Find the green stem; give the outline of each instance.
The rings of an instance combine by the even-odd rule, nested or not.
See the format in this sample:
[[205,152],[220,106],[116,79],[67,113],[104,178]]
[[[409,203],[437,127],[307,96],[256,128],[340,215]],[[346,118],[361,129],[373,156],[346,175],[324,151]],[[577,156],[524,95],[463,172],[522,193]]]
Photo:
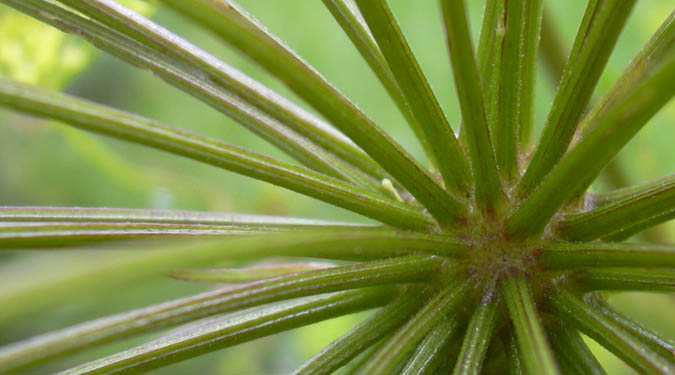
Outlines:
[[71,11],[43,0],[1,0],[9,5],[63,31],[85,37],[95,46],[140,68],[149,70],[168,83],[193,96],[199,100],[237,121],[304,164],[318,171],[348,181],[373,192],[381,193],[381,189],[377,181],[356,170],[338,158],[287,127],[283,124],[252,106],[248,102],[217,85],[203,73],[148,48],[108,28]]
[[667,245],[627,243],[552,243],[544,246],[536,255],[540,263],[544,266],[551,269],[563,269],[587,267],[600,267],[661,268],[675,268],[675,247]]
[[559,371],[535,305],[530,285],[522,274],[509,276],[503,283],[503,293],[516,334],[520,357],[528,374],[558,374]]
[[420,124],[415,117],[383,54],[364,19],[353,0],[321,0],[339,24],[386,90],[411,127],[421,144],[432,167],[436,168],[437,163],[430,142],[426,137]]
[[592,307],[596,311],[619,326],[624,330],[632,335],[649,348],[660,355],[664,358],[668,359],[675,365],[673,358],[675,354],[675,340],[660,336],[659,334],[639,324],[633,320],[616,311],[606,300],[596,293],[587,296],[584,301]]
[[427,171],[399,145],[312,67],[265,28],[256,19],[230,0],[196,0],[188,3],[182,0],[163,0],[164,3],[208,29],[259,64],[287,85],[290,89],[307,102],[371,156],[418,200],[445,227],[454,226],[465,214],[465,208],[463,204],[444,190],[431,174]]
[[293,375],[326,375],[331,374],[362,352],[384,338],[404,324],[417,310],[424,301],[431,293],[431,288],[429,287],[423,289],[410,287],[406,289],[401,296],[380,310],[371,317],[334,342],[327,346],[319,353],[306,362],[293,372]]
[[675,93],[675,85],[669,84],[675,80],[675,48],[671,51],[651,73],[643,75],[632,91],[613,104],[610,109],[604,111],[594,126],[576,146],[567,153],[530,197],[526,199],[508,220],[507,233],[518,236],[531,236],[542,232],[550,219],[567,200],[583,193],[603,168],[655,113],[665,105]]
[[638,188],[621,189],[621,193],[610,193],[613,198],[609,202],[607,197],[601,198],[604,202],[601,206],[586,212],[565,216],[558,225],[558,229],[561,235],[570,241],[589,241],[609,236],[632,226],[636,223],[656,217],[662,217],[666,212],[675,211],[675,175],[671,175],[643,185]]
[[558,287],[555,294],[550,297],[552,307],[567,320],[587,335],[605,347],[638,371],[645,374],[670,374],[675,372],[675,366],[667,359],[662,357],[617,324],[596,311],[564,288]]
[[594,355],[590,350],[577,330],[566,322],[562,321],[550,322],[550,329],[551,341],[552,347],[556,353],[562,369],[566,373],[577,375],[608,375],[605,371]]
[[462,116],[463,126],[466,136],[474,179],[475,198],[479,207],[488,213],[498,208],[504,199],[487,122],[485,102],[481,85],[476,83],[481,82],[474,54],[466,16],[464,0],[441,0],[441,6],[453,70]]
[[318,227],[325,228],[342,228],[365,227],[361,225],[312,219],[258,215],[239,214],[199,211],[140,209],[97,208],[33,206],[0,206],[0,221],[9,222],[109,222],[172,224],[183,224],[239,227],[249,229],[309,229]]
[[442,359],[446,356],[455,354],[448,351],[448,346],[450,342],[456,334],[457,323],[456,319],[450,318],[445,318],[438,322],[427,335],[418,345],[408,362],[400,373],[402,375],[435,374],[439,372],[439,368],[443,365]]
[[228,316],[214,319],[196,327],[189,327],[182,331],[157,339],[146,344],[63,371],[58,375],[138,374],[220,349],[328,319],[381,306],[393,297],[392,288],[382,290],[361,290],[311,298],[266,308],[256,313],[234,318]]
[[343,182],[307,169],[280,162],[267,157],[214,140],[169,127],[165,125],[117,110],[55,92],[6,80],[0,80],[0,105],[29,114],[57,119],[85,130],[152,147],[265,181],[373,217],[396,226],[403,226],[411,228],[422,228],[431,226],[430,218],[423,214],[420,209],[352,186]]
[[129,337],[161,328],[168,327],[214,315],[241,310],[283,300],[351,289],[396,283],[421,281],[428,278],[439,265],[440,258],[414,256],[301,273],[256,282],[238,287],[211,291],[103,318],[13,344],[0,350],[0,371],[7,371],[56,357],[65,353],[70,353],[122,338]]
[[462,347],[453,374],[456,375],[480,375],[488,348],[492,340],[498,315],[499,298],[492,289],[489,292],[484,295],[479,305],[473,313],[467,329]]
[[586,268],[574,275],[574,279],[577,280],[577,284],[585,291],[600,290],[608,290],[660,292],[671,293],[675,292],[675,273],[672,269],[668,270],[660,270],[635,268],[627,269],[602,269]]
[[541,59],[548,71],[553,82],[557,85],[563,75],[567,59],[567,54],[566,49],[563,45],[562,39],[558,28],[556,24],[556,20],[551,13],[548,7],[544,7],[542,19],[540,47],[539,51]]
[[420,127],[424,137],[431,147],[434,157],[447,189],[461,196],[468,195],[470,188],[470,172],[466,158],[432,90],[406,40],[393,14],[384,0],[355,0],[359,7],[392,72],[397,83]]
[[518,196],[525,197],[530,195],[565,153],[571,141],[580,119],[590,100],[591,96],[622,29],[636,0],[591,0],[588,4],[584,17],[550,111],[541,138],[525,174],[518,185]]
[[525,1],[506,1],[506,28],[501,61],[501,77],[500,114],[498,118],[498,124],[494,127],[495,149],[496,158],[501,175],[508,180],[514,180],[518,175],[518,168],[519,146],[524,146],[531,137],[533,125],[534,95],[537,52],[538,48],[542,14],[543,0],[527,0]]
[[470,288],[470,281],[455,280],[439,292],[426,304],[400,329],[390,339],[361,370],[358,374],[390,374],[414,351],[418,344],[422,341],[438,322],[444,319],[449,319],[455,322],[453,330],[457,328],[458,323],[456,316],[447,316],[452,310],[462,302]]
[[[644,230],[649,229],[661,223],[664,223],[675,218],[675,208],[660,215],[654,216],[644,220],[635,222],[631,225],[624,228],[620,231],[605,237],[604,239],[610,241],[623,241],[631,237],[636,234],[642,233]],[[663,240],[661,234],[657,232],[656,237],[647,230],[644,237],[654,242],[662,242]]]
[[184,281],[209,283],[238,284],[247,283],[284,276],[295,273],[312,271],[335,267],[335,264],[324,262],[307,262],[303,263],[286,263],[260,264],[248,267],[236,268],[187,269],[168,272],[167,276]]

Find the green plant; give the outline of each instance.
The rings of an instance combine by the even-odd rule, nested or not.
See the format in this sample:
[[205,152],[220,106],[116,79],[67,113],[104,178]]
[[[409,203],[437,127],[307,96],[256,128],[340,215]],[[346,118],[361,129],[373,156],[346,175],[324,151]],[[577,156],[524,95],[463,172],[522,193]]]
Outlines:
[[[2,248],[47,248],[152,236],[178,236],[210,238],[139,246],[139,252],[93,266],[65,282],[78,286],[106,276],[129,279],[180,268],[171,275],[186,280],[244,284],[239,287],[219,289],[90,322],[0,348],[0,371],[14,371],[102,343],[226,313],[249,312],[212,318],[140,346],[67,370],[63,374],[140,373],[225,347],[344,314],[380,307],[372,316],[304,364],[296,374],[330,374],[348,363],[352,374],[436,374],[448,368],[459,374],[502,373],[507,366],[512,374],[605,373],[578,333],[584,332],[641,373],[675,373],[673,340],[664,339],[615,312],[597,291],[614,290],[674,291],[674,246],[619,241],[674,216],[675,210],[675,176],[603,194],[586,194],[587,188],[614,156],[673,95],[675,88],[675,14],[671,14],[607,94],[587,111],[596,84],[635,1],[590,0],[540,140],[532,147],[534,76],[542,13],[542,1],[488,1],[475,58],[462,0],[440,0],[462,116],[459,138],[454,135],[385,0],[324,0],[407,119],[424,148],[432,168],[427,170],[312,68],[238,6],[226,0],[162,1],[218,36],[269,71],[351,140],[334,131],[321,120],[152,22],[108,0],[0,0],[10,6],[62,30],[82,36],[93,45],[155,75],[235,119],[303,164],[299,167],[134,115],[41,88],[4,79],[0,83],[0,105],[23,113],[62,121],[75,127],[145,145],[263,180],[372,218],[384,224],[376,226],[218,214],[104,209],[2,208]],[[339,266],[299,263],[238,269],[194,270],[225,258],[246,260],[271,256],[308,257],[356,262]],[[33,290],[35,298],[48,298],[49,288]],[[22,313],[9,303],[1,314]]]

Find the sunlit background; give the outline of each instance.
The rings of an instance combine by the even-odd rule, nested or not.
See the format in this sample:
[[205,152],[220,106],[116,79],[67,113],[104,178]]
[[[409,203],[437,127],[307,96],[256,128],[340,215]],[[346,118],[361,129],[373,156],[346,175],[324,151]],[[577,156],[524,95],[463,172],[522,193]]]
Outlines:
[[[323,218],[364,222],[368,219],[286,190],[158,151],[84,133],[56,123],[40,121],[0,110],[0,205],[88,206],[204,210]],[[77,39],[37,23],[0,5],[0,75],[53,88],[211,136],[290,162],[288,157],[225,116],[154,77],[93,49]],[[423,160],[421,149],[383,88],[319,0],[242,0],[238,1],[305,58],[414,155]],[[100,316],[181,296],[208,288],[171,280],[161,276],[138,283],[102,283],[106,286],[62,288],[18,317],[0,313],[0,344]],[[318,324],[217,352],[154,372],[158,374],[285,374],[362,319],[367,312]],[[456,129],[460,116],[437,1],[427,0],[393,0],[389,1],[450,122]],[[616,168],[629,185],[675,172],[675,106],[671,101],[619,155]],[[114,260],[114,252],[74,250],[45,253],[0,253],[0,302],[4,294],[26,283],[48,282],[93,263]],[[673,1],[641,0],[636,6],[596,90],[595,99],[608,89],[639,49],[672,10]],[[266,85],[304,106],[296,97],[258,67],[174,13],[139,0],[118,0],[147,15]],[[671,338],[675,336],[675,301],[672,296],[638,293],[612,294],[610,301],[630,316]],[[585,1],[546,1],[565,46],[569,50],[584,10]],[[537,79],[536,124],[541,128],[552,100],[556,82],[541,68]],[[57,365],[60,369],[149,340],[148,336],[98,348]],[[648,238],[663,242],[675,243],[675,225],[671,223],[650,230]],[[609,374],[632,374],[630,370],[610,354],[598,349]],[[477,42],[484,1],[468,2],[474,38]],[[610,185],[603,179],[593,188],[600,192]],[[26,296],[10,301],[18,305],[37,296]],[[32,373],[50,373],[49,368],[36,368]]]

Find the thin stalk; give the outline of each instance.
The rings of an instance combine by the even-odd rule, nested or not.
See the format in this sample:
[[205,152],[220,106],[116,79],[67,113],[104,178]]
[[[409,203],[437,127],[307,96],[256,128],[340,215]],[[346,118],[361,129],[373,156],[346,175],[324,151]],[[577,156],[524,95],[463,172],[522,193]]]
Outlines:
[[562,236],[569,240],[576,241],[589,241],[608,236],[632,226],[636,223],[655,217],[660,217],[665,213],[675,210],[675,175],[671,175],[643,185],[638,188],[621,189],[621,193],[609,193],[613,197],[609,203],[606,197],[602,199],[606,202],[599,207],[586,212],[565,216],[558,225],[558,230]]
[[605,347],[638,371],[645,374],[669,374],[675,372],[675,365],[652,350],[634,336],[606,317],[596,311],[577,297],[562,287],[558,287],[555,294],[550,296],[552,307],[568,321],[590,337]]
[[381,189],[378,183],[361,172],[354,169],[338,158],[287,127],[276,119],[251,106],[248,102],[217,85],[203,73],[163,55],[162,50],[156,52],[117,32],[45,0],[29,0],[25,1],[3,0],[7,4],[40,20],[56,27],[63,31],[85,37],[95,46],[140,68],[150,70],[168,83],[182,90],[237,121],[304,164],[318,171],[353,183],[363,188],[379,193]]
[[178,280],[194,282],[211,283],[237,284],[254,282],[301,272],[305,272],[318,270],[335,267],[335,264],[326,262],[306,262],[304,263],[296,263],[268,264],[264,263],[248,267],[236,268],[189,269],[172,271],[167,274],[168,276]]
[[438,373],[439,369],[443,364],[442,360],[449,355],[453,355],[453,353],[448,353],[448,346],[450,342],[456,334],[456,330],[457,322],[453,319],[445,318],[438,322],[421,342],[417,346],[415,351],[406,365],[400,373],[402,375],[422,375]]
[[169,127],[160,123],[87,101],[36,87],[5,80],[0,80],[0,105],[29,114],[56,119],[85,130],[148,146],[186,157],[287,188],[294,191],[370,216],[378,216],[378,220],[397,226],[423,228],[432,225],[431,220],[418,208],[357,188],[338,180],[307,169],[280,162],[270,158],[214,140]]
[[603,168],[655,113],[665,105],[675,93],[675,85],[669,84],[675,80],[675,49],[672,49],[670,54],[664,57],[664,61],[649,74],[645,75],[629,94],[625,95],[602,114],[595,125],[575,147],[567,153],[530,197],[526,199],[508,220],[507,233],[518,236],[531,236],[542,232],[550,219],[567,200],[583,192],[597,176]]
[[596,311],[604,316],[631,334],[653,351],[665,358],[670,358],[670,362],[675,362],[672,358],[675,353],[675,340],[665,337],[643,326],[615,310],[602,296],[597,293],[593,293],[585,296],[584,301]]
[[489,213],[497,208],[504,198],[498,173],[487,122],[485,102],[481,85],[476,83],[481,82],[474,54],[466,16],[466,10],[463,0],[441,0],[441,6],[453,70],[466,137],[474,180],[475,198],[478,204],[484,211]]
[[578,272],[574,276],[578,286],[584,291],[601,290],[644,291],[671,293],[675,292],[675,271],[671,270],[661,270],[633,268],[629,269],[601,269],[587,268]]
[[233,318],[229,316],[212,320],[196,327],[189,327],[184,330],[158,339],[145,344],[59,373],[59,375],[138,374],[220,349],[328,319],[381,306],[393,296],[392,289],[378,290],[361,290],[311,298],[266,308],[253,314],[248,314]]
[[0,206],[0,222],[110,222],[172,224],[210,225],[219,226],[228,226],[252,229],[309,229],[317,227],[328,228],[365,227],[361,225],[313,219],[260,215],[255,215],[198,211],[170,210],[144,209],[96,208],[66,207],[36,206]]
[[411,127],[423,148],[432,168],[437,169],[437,164],[431,146],[411,109],[375,39],[369,29],[354,0],[322,0],[327,9],[328,9],[364,59],[381,83]]
[[294,371],[292,375],[324,375],[331,374],[362,352],[375,344],[403,325],[418,309],[421,304],[430,296],[432,290],[429,286],[423,289],[411,287],[405,290],[400,296],[346,334],[326,347]]
[[9,345],[0,349],[0,371],[7,371],[50,359],[68,353],[72,353],[104,343],[187,322],[218,314],[235,311],[288,299],[359,288],[403,282],[421,281],[429,277],[440,262],[440,258],[430,257],[405,257],[384,261],[374,262],[300,273],[252,283],[238,287],[211,291],[123,313],[84,323]]
[[530,195],[566,152],[583,113],[589,102],[596,85],[634,4],[636,0],[591,0],[588,4],[584,17],[573,46],[570,56],[547,119],[541,138],[524,176],[518,185],[518,196],[525,197]]
[[[477,59],[482,88],[484,94],[486,115],[491,134],[496,134],[496,128],[500,112],[500,105],[502,52],[506,30],[505,17],[506,8],[505,5],[505,0],[491,0],[486,2],[479,42],[477,52]],[[497,146],[497,139],[493,135],[491,138],[495,150]],[[461,136],[465,140],[465,134],[464,125],[462,122]]]
[[[624,228],[620,231],[611,234],[603,238],[604,240],[613,241],[623,241],[645,230],[653,227],[656,225],[666,222],[675,218],[675,208],[660,215],[654,216],[644,220],[635,222],[631,225]],[[660,236],[657,236],[655,242],[661,242]]]
[[509,332],[508,336],[504,340],[504,344],[506,353],[508,368],[508,375],[523,375],[524,373],[522,357],[519,352],[518,343],[515,332]]
[[99,242],[112,241],[123,241],[156,238],[160,239],[182,237],[211,236],[229,236],[258,235],[275,231],[271,230],[252,229],[239,227],[191,224],[124,223],[105,223],[87,222],[71,223],[65,222],[37,223],[33,222],[11,223],[0,223],[0,250],[15,249],[38,249],[81,246]]
[[359,372],[359,374],[391,374],[415,349],[418,344],[422,341],[438,322],[444,319],[449,319],[455,322],[453,329],[457,329],[458,318],[454,316],[446,316],[463,301],[470,288],[470,281],[455,280],[439,292],[426,304],[399,330],[391,338]]
[[500,300],[494,291],[491,290],[483,296],[481,302],[474,312],[468,325],[462,347],[453,374],[456,375],[480,375],[487,351],[491,343],[498,315],[498,308]]
[[552,81],[557,85],[563,75],[567,60],[568,53],[565,48],[555,19],[551,13],[549,7],[544,7],[542,19],[540,47],[539,51],[541,59],[547,69]]
[[422,131],[426,140],[430,145],[439,170],[444,180],[447,189],[461,196],[466,196],[470,190],[470,172],[467,160],[430,86],[408,44],[391,10],[384,0],[356,0],[360,10],[382,52],[391,71]]
[[520,357],[528,374],[558,374],[559,371],[535,305],[531,289],[528,282],[522,274],[509,276],[503,283],[503,294],[516,334]]
[[542,265],[551,269],[564,269],[588,267],[606,268],[611,267],[650,268],[675,268],[675,247],[668,245],[629,243],[552,243],[545,246],[535,254]]
[[503,46],[501,62],[501,78],[500,111],[497,124],[492,135],[495,139],[495,154],[501,175],[508,180],[514,180],[519,175],[518,161],[520,149],[529,143],[533,127],[534,103],[534,94],[536,75],[536,62],[541,24],[543,0],[527,0],[525,1],[506,1],[506,31]]
[[163,0],[164,3],[208,29],[256,62],[287,85],[290,89],[307,102],[371,156],[375,160],[415,197],[439,222],[442,226],[449,227],[454,226],[465,214],[464,204],[444,190],[429,172],[416,161],[400,146],[312,67],[264,27],[256,19],[230,0],[196,0],[188,3],[182,0]]
[[383,345],[385,345],[389,338],[390,337],[386,337],[377,343],[369,348],[363,353],[358,357],[346,365],[342,375],[353,375],[357,374],[360,369],[365,366],[368,362]]
[[551,343],[562,368],[567,368],[566,373],[577,375],[607,375],[595,356],[590,350],[577,330],[566,322],[560,321],[551,322],[549,331],[551,336]]
[[627,93],[631,91],[632,87],[639,83],[643,75],[647,74],[666,57],[673,50],[675,43],[675,11],[673,11],[664,21],[657,31],[652,35],[614,84],[593,108],[586,115],[579,126],[583,134],[587,130],[592,127],[599,117],[606,111],[618,100]]

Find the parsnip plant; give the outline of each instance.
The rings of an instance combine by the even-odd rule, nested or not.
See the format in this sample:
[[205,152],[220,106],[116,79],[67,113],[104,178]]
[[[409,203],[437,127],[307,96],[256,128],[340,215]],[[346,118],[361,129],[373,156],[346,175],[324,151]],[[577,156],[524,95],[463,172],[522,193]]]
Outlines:
[[[54,91],[6,79],[0,80],[0,106],[28,115],[57,120],[84,130],[157,149],[264,181],[349,210],[378,221],[381,226],[299,219],[176,211],[31,207],[1,207],[0,248],[52,249],[105,241],[171,237],[173,242],[132,243],[139,253],[116,260],[115,268],[93,263],[89,272],[112,278],[130,278],[172,270],[172,276],[183,280],[238,284],[84,323],[0,347],[0,373],[13,373],[111,341],[191,323],[150,342],[61,372],[65,374],[137,374],[255,339],[357,311],[377,309],[371,316],[299,367],[293,374],[481,374],[605,374],[579,333],[589,336],[642,374],[675,374],[675,351],[672,339],[663,338],[622,315],[606,303],[601,291],[621,290],[674,292],[675,246],[621,241],[675,216],[675,175],[603,194],[589,194],[586,190],[624,145],[671,99],[675,90],[675,13],[671,13],[608,92],[594,104],[590,97],[636,0],[590,0],[566,63],[560,65],[560,82],[539,140],[533,140],[535,71],[542,25],[542,0],[487,0],[479,42],[474,50],[463,0],[439,0],[462,118],[455,135],[385,0],[323,0],[403,114],[425,150],[430,167],[423,166],[311,66],[238,5],[228,0],[164,0],[160,2],[213,33],[265,69],[321,115],[314,115],[173,33],[111,0],[0,0],[5,4],[63,31],[82,37],[97,48],[145,70],[230,117],[293,157],[299,165],[283,162],[223,142],[164,125],[159,122]],[[305,257],[344,261],[340,263],[288,263],[233,269],[203,269],[222,259],[247,260],[270,257]],[[553,52],[542,46],[554,72],[557,66]],[[8,304],[3,314],[21,313]],[[78,273],[72,280],[92,280]]]

